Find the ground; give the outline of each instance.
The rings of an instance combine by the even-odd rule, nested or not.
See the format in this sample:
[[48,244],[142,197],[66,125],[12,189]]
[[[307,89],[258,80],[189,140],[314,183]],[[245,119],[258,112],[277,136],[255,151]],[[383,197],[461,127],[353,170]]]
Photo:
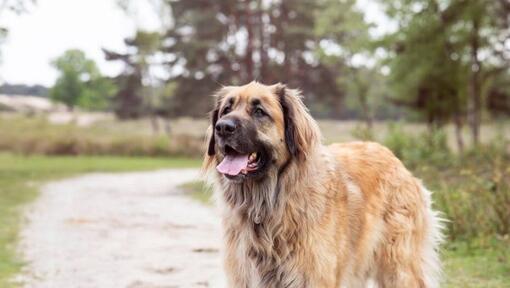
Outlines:
[[220,238],[218,217],[210,207],[206,207],[184,195],[176,186],[199,177],[196,169],[181,169],[119,174],[93,174],[50,183],[44,186],[38,200],[28,210],[27,224],[21,234],[21,249],[24,260],[28,263],[16,280],[23,287],[128,287],[132,288],[167,287],[223,287],[219,252]]
[[176,158],[118,157],[102,157],[36,156],[23,156],[6,153],[0,153],[0,287],[18,287],[10,283],[10,279],[18,273],[25,263],[19,258],[17,246],[19,231],[22,226],[23,206],[32,202],[38,197],[40,188],[46,181],[67,177],[81,173],[105,171],[121,171],[144,170],[179,167],[179,168],[196,167],[200,166],[200,160],[195,160]]

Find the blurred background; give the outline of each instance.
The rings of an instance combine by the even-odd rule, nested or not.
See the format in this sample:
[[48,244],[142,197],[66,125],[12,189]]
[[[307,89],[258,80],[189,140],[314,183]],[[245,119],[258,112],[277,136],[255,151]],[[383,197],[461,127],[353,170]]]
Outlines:
[[[443,252],[446,270],[445,287],[509,287],[510,275],[510,4],[507,0],[247,0],[188,1],[151,0],[0,0],[0,287],[23,286],[17,279],[28,261],[19,247],[26,205],[35,201],[47,181],[88,172],[110,172],[199,167],[204,148],[204,137],[208,124],[207,113],[212,107],[212,93],[223,85],[240,85],[256,80],[266,84],[281,82],[303,91],[305,102],[322,129],[326,143],[355,140],[378,141],[388,146],[434,193],[435,206],[448,220],[448,240]],[[210,194],[198,180],[178,187],[204,206],[210,205]]]

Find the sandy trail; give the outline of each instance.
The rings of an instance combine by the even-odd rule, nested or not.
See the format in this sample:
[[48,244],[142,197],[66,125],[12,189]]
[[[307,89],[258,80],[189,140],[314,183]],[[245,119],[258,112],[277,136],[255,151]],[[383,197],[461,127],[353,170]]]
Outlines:
[[92,174],[47,184],[42,190],[40,197],[27,213],[27,223],[22,233],[21,250],[28,264],[18,279],[23,287],[66,288],[92,287],[96,288],[123,287],[135,288],[190,287],[224,287],[219,252],[220,235],[218,215],[210,208],[197,203],[181,193],[177,185],[196,179],[198,172],[194,170],[161,170],[152,172],[113,174]]

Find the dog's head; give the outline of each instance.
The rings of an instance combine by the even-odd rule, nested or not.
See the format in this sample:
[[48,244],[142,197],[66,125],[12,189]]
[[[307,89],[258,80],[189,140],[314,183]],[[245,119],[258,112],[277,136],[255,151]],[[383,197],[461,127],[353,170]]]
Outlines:
[[216,106],[211,115],[211,129],[206,160],[207,165],[217,164],[217,171],[231,181],[242,182],[249,179],[255,180],[263,178],[271,171],[278,171],[292,161],[305,161],[314,145],[319,141],[319,133],[316,125],[301,100],[299,91],[288,88],[281,84],[268,86],[255,82],[242,86],[231,86],[222,88],[216,95]]

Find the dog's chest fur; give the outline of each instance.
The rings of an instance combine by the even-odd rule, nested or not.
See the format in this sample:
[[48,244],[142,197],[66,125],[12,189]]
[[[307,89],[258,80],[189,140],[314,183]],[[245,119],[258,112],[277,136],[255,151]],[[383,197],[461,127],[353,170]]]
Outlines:
[[[246,283],[246,287],[306,287],[306,281],[295,265],[291,260],[301,244],[302,238],[298,233],[307,231],[301,215],[299,222],[292,208],[286,206],[284,199],[287,193],[277,190],[286,188],[268,180],[266,182],[254,184],[247,183],[239,184],[228,184],[224,186],[224,199],[228,207],[224,222],[227,250],[234,254],[240,273],[237,277],[244,278],[240,281]],[[277,179],[277,177],[270,177],[267,179]]]

